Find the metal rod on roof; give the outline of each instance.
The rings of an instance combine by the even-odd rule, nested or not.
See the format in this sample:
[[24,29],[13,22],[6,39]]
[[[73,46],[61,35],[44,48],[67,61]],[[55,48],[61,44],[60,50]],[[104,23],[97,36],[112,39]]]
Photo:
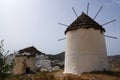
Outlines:
[[110,36],[106,35],[103,36],[110,38],[117,39],[117,37]]
[[60,41],[65,39],[67,38],[62,38],[57,41]]
[[72,8],[72,9],[75,14],[77,18],[78,16],[73,6]]
[[101,25],[103,26],[113,22],[117,20],[115,19],[112,20]]
[[89,3],[88,1],[87,8],[87,14],[88,16],[89,8]]
[[95,19],[97,17],[101,10],[102,10],[103,6],[101,6],[97,13],[93,19]]
[[68,25],[61,23],[57,23],[60,25],[67,26],[68,28]]

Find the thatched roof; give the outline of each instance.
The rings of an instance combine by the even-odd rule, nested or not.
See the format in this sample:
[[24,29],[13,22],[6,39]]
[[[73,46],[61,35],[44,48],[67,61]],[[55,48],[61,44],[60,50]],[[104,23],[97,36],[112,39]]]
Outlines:
[[32,46],[30,47],[29,47],[22,49],[18,51],[18,54],[21,54],[27,52],[25,53],[30,53],[31,55],[40,54],[38,55],[43,54],[43,53],[38,50],[33,46]]
[[102,31],[100,32],[105,32],[105,29],[99,24],[87,15],[83,12],[82,13],[70,26],[67,26],[69,27],[65,30],[65,34],[69,31],[75,30],[81,28],[86,28],[87,29],[92,28]]

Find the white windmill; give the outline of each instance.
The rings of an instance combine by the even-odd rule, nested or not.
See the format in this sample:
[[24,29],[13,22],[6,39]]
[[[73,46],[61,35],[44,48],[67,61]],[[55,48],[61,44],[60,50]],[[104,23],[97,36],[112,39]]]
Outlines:
[[72,6],[72,8],[74,12],[77,17],[77,19],[70,25],[69,26],[61,23],[58,24],[62,25],[67,26],[66,30],[65,31],[66,38],[59,39],[58,41],[66,39],[66,43],[65,58],[65,64],[64,73],[80,74],[84,72],[99,71],[108,70],[108,64],[106,48],[105,37],[107,37],[116,39],[118,38],[114,37],[105,35],[104,36],[105,30],[103,27],[103,26],[112,22],[116,21],[116,19],[113,20],[101,25],[96,22],[95,19],[102,9],[104,7],[101,7],[93,19],[88,16],[89,4],[88,2],[87,9],[87,13],[86,15],[83,11],[79,18],[74,8]]

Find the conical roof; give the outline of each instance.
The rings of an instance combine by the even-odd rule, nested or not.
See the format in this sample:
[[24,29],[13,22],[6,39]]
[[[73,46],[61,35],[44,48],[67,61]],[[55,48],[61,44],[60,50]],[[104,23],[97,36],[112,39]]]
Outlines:
[[37,55],[44,54],[38,50],[33,46],[29,47],[28,47],[18,51],[20,55],[21,54],[25,52],[30,53],[31,53],[31,55],[39,54]]
[[101,32],[105,32],[105,29],[99,24],[87,15],[83,12],[82,13],[70,26],[65,30],[65,34],[69,31],[75,30],[81,28],[87,28],[85,29],[93,28],[97,30],[100,30]]

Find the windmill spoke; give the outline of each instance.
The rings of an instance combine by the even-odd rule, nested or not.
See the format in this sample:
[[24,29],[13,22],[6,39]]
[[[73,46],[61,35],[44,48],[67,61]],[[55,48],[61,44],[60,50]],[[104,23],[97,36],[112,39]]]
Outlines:
[[95,19],[97,17],[101,10],[102,10],[103,6],[101,6],[97,13],[93,19]]
[[57,23],[60,25],[67,26],[68,28],[68,25],[61,23]]
[[115,19],[113,20],[112,20],[101,25],[103,26],[113,22],[117,20]]
[[89,3],[88,1],[87,8],[87,14],[88,16],[89,8]]
[[73,6],[72,8],[72,9],[75,14],[77,18],[78,16]]
[[57,41],[60,41],[65,39],[67,38],[62,38]]
[[117,37],[110,36],[106,35],[103,36],[110,38],[117,39]]

